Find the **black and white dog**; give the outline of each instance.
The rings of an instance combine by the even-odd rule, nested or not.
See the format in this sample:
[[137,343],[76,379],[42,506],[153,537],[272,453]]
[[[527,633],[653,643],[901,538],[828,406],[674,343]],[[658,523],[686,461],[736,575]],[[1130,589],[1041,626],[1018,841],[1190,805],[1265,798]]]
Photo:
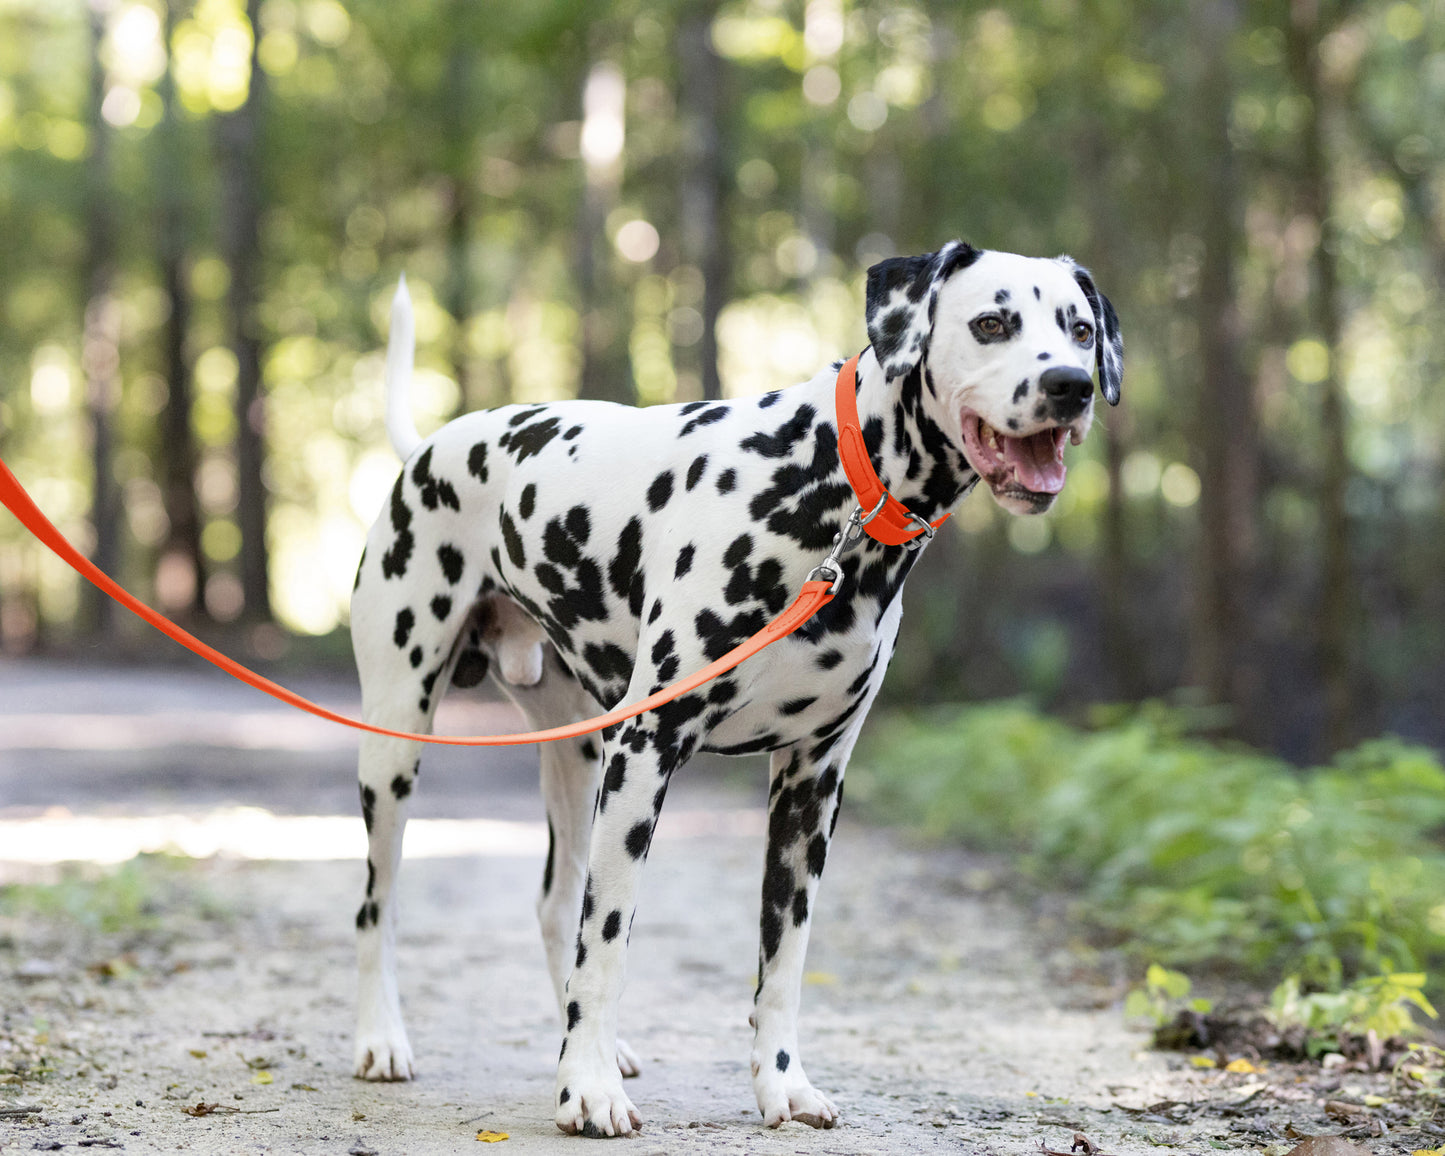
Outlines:
[[[840,465],[833,400],[838,364],[801,385],[744,400],[635,408],[590,401],[510,406],[460,417],[423,441],[406,413],[413,344],[410,302],[399,289],[388,350],[388,435],[407,463],[367,542],[353,599],[351,625],[368,723],[424,732],[448,683],[474,684],[490,669],[535,729],[562,725],[647,695],[727,652],[779,613],[825,554],[857,501]],[[567,1133],[626,1135],[641,1123],[621,1081],[638,1070],[634,1054],[617,1039],[617,1009],[638,880],[671,775],[696,752],[770,753],[769,814],[751,1067],[758,1106],[768,1126],[792,1119],[831,1127],[838,1109],[808,1081],[798,1050],[797,1014],[809,919],[841,799],[845,766],[891,656],[901,617],[900,589],[918,553],[868,540],[846,557],[837,597],[801,629],[707,686],[603,733],[541,746],[541,782],[551,839],[537,910],[565,1030],[555,1092],[556,1124]],[[1048,510],[1065,481],[1064,440],[1081,441],[1093,421],[1093,370],[1109,403],[1118,400],[1123,352],[1114,311],[1086,271],[1068,258],[1033,259],[952,242],[933,255],[885,260],[868,271],[866,322],[871,345],[858,364],[857,404],[873,467],[892,494],[925,519],[938,519],[981,477],[1004,509],[1025,515]],[[360,979],[355,1074],[370,1080],[410,1079],[414,1070],[395,979],[396,882],[407,801],[416,783],[420,743],[366,735],[358,770],[369,843],[367,895],[358,914]]]

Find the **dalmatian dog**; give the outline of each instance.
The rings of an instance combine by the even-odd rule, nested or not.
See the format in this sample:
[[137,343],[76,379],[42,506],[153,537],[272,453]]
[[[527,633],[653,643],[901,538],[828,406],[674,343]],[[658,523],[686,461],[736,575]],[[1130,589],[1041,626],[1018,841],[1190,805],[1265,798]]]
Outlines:
[[[780,613],[824,556],[857,502],[839,461],[834,395],[838,364],[791,388],[746,399],[634,408],[588,400],[513,405],[459,417],[423,441],[406,413],[413,343],[410,304],[401,288],[388,347],[388,433],[406,464],[367,542],[351,607],[366,722],[425,734],[449,684],[474,685],[490,671],[535,729],[567,724],[652,693],[729,651]],[[809,921],[842,797],[845,767],[889,661],[900,624],[900,590],[919,552],[866,539],[843,559],[836,597],[800,629],[711,683],[600,734],[540,746],[541,781],[550,839],[537,907],[564,1031],[555,1089],[555,1123],[567,1134],[625,1136],[642,1122],[622,1083],[639,1065],[618,1035],[617,1011],[639,878],[671,776],[696,752],[770,755],[769,811],[751,1066],[756,1101],[767,1126],[793,1120],[831,1128],[839,1111],[808,1079],[799,1051],[798,1012]],[[982,478],[1001,507],[1020,515],[1046,512],[1065,483],[1064,442],[1082,440],[1092,423],[1095,370],[1105,399],[1118,402],[1123,353],[1115,312],[1087,271],[1066,257],[1038,260],[953,242],[930,255],[885,260],[867,273],[867,348],[857,364],[857,410],[873,467],[892,494],[924,519],[938,519]],[[359,752],[360,795],[369,844],[365,898],[357,915],[360,978],[354,1073],[368,1080],[409,1080],[415,1070],[397,993],[395,888],[407,807],[418,779],[420,743],[367,734]]]

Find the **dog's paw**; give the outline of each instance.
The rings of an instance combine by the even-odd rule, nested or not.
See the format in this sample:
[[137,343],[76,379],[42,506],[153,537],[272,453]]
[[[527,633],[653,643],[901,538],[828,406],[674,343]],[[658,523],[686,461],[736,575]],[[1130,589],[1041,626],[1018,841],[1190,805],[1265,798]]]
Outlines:
[[354,1075],[358,1078],[374,1081],[404,1081],[413,1079],[415,1074],[413,1055],[404,1030],[398,1025],[392,1032],[358,1033],[354,1054]]
[[814,1088],[795,1059],[787,1072],[776,1071],[776,1065],[768,1065],[766,1071],[755,1052],[752,1063],[755,1091],[765,1126],[775,1128],[788,1121],[797,1121],[818,1129],[829,1129],[836,1125],[840,1114],[832,1101]]
[[635,1078],[641,1073],[640,1061],[634,1050],[624,1041],[619,1039],[616,1044],[616,1052],[618,1069],[623,1078]]
[[641,1126],[640,1114],[622,1089],[620,1071],[615,1068],[608,1074],[589,1077],[576,1071],[565,1077],[559,1072],[555,1120],[559,1129],[568,1134],[597,1138],[629,1135]]

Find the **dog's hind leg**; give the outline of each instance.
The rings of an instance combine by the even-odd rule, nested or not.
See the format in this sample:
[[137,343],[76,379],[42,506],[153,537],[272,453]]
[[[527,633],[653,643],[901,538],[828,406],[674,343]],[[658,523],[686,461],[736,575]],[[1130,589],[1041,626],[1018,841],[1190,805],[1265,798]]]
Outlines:
[[[413,1056],[402,1018],[396,975],[396,943],[397,911],[394,886],[400,864],[408,798],[417,775],[420,744],[366,734],[361,741],[359,774],[362,809],[368,835],[367,891],[356,917],[358,953],[358,1018],[354,1050],[354,1074],[369,1080],[406,1080],[414,1075]],[[429,727],[429,717],[397,711],[389,715],[367,712],[367,719],[397,729],[416,731]]]
[[[366,892],[356,918],[358,952],[358,1016],[354,1050],[354,1075],[369,1080],[406,1080],[414,1075],[413,1056],[401,1014],[396,973],[397,904],[394,889],[401,858],[406,813],[417,777],[422,744],[368,733],[361,738],[358,771],[362,810],[368,836]],[[352,637],[361,681],[363,718],[370,723],[401,731],[427,734],[454,660],[453,641],[468,612],[462,605],[437,613],[438,601],[421,613],[397,601],[398,590],[364,565],[352,606]]]
[[768,833],[762,903],[759,975],[753,1020],[756,1031],[751,1061],[754,1088],[765,1125],[774,1127],[792,1119],[823,1128],[833,1128],[839,1112],[831,1101],[813,1087],[803,1069],[798,1046],[798,1019],[801,983],[813,904],[842,797],[844,768],[862,719],[832,742],[806,744],[774,752],[771,759]]
[[[541,789],[548,822],[549,845],[537,908],[550,973],[561,1014],[566,1017],[565,985],[574,962],[591,827],[600,778],[600,735],[539,745]],[[600,709],[548,645],[544,646],[540,661],[516,654],[512,663],[498,662],[504,688],[525,716],[531,729],[545,729],[592,716]],[[623,1077],[636,1076],[640,1070],[638,1058],[623,1040],[616,1041],[617,1065]],[[508,680],[508,674],[527,669],[536,661],[540,676],[534,684],[518,684]]]

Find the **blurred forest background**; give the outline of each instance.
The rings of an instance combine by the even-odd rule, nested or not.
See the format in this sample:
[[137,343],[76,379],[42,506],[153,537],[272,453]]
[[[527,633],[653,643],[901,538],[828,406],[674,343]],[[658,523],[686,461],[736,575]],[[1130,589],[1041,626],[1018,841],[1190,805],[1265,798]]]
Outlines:
[[[1058,509],[1044,519],[1007,519],[982,495],[967,499],[910,584],[903,640],[884,694],[905,702],[1029,694],[1052,708],[1171,695],[1228,708],[1232,733],[1305,760],[1382,730],[1445,745],[1445,511],[1441,497],[1445,346],[1445,3],[1440,0],[1028,0],[1003,6],[923,0],[410,0],[0,0],[0,452],[51,517],[127,587],[245,658],[344,661],[346,605],[362,540],[398,469],[383,432],[382,352],[390,292],[404,270],[418,304],[417,416],[423,432],[464,409],[580,395],[648,404],[753,393],[793,383],[863,346],[862,273],[871,262],[963,237],[981,246],[1080,259],[1119,308],[1127,347],[1123,401],[1076,451]],[[100,600],[7,518],[0,520],[0,653],[150,654],[168,645]]]

